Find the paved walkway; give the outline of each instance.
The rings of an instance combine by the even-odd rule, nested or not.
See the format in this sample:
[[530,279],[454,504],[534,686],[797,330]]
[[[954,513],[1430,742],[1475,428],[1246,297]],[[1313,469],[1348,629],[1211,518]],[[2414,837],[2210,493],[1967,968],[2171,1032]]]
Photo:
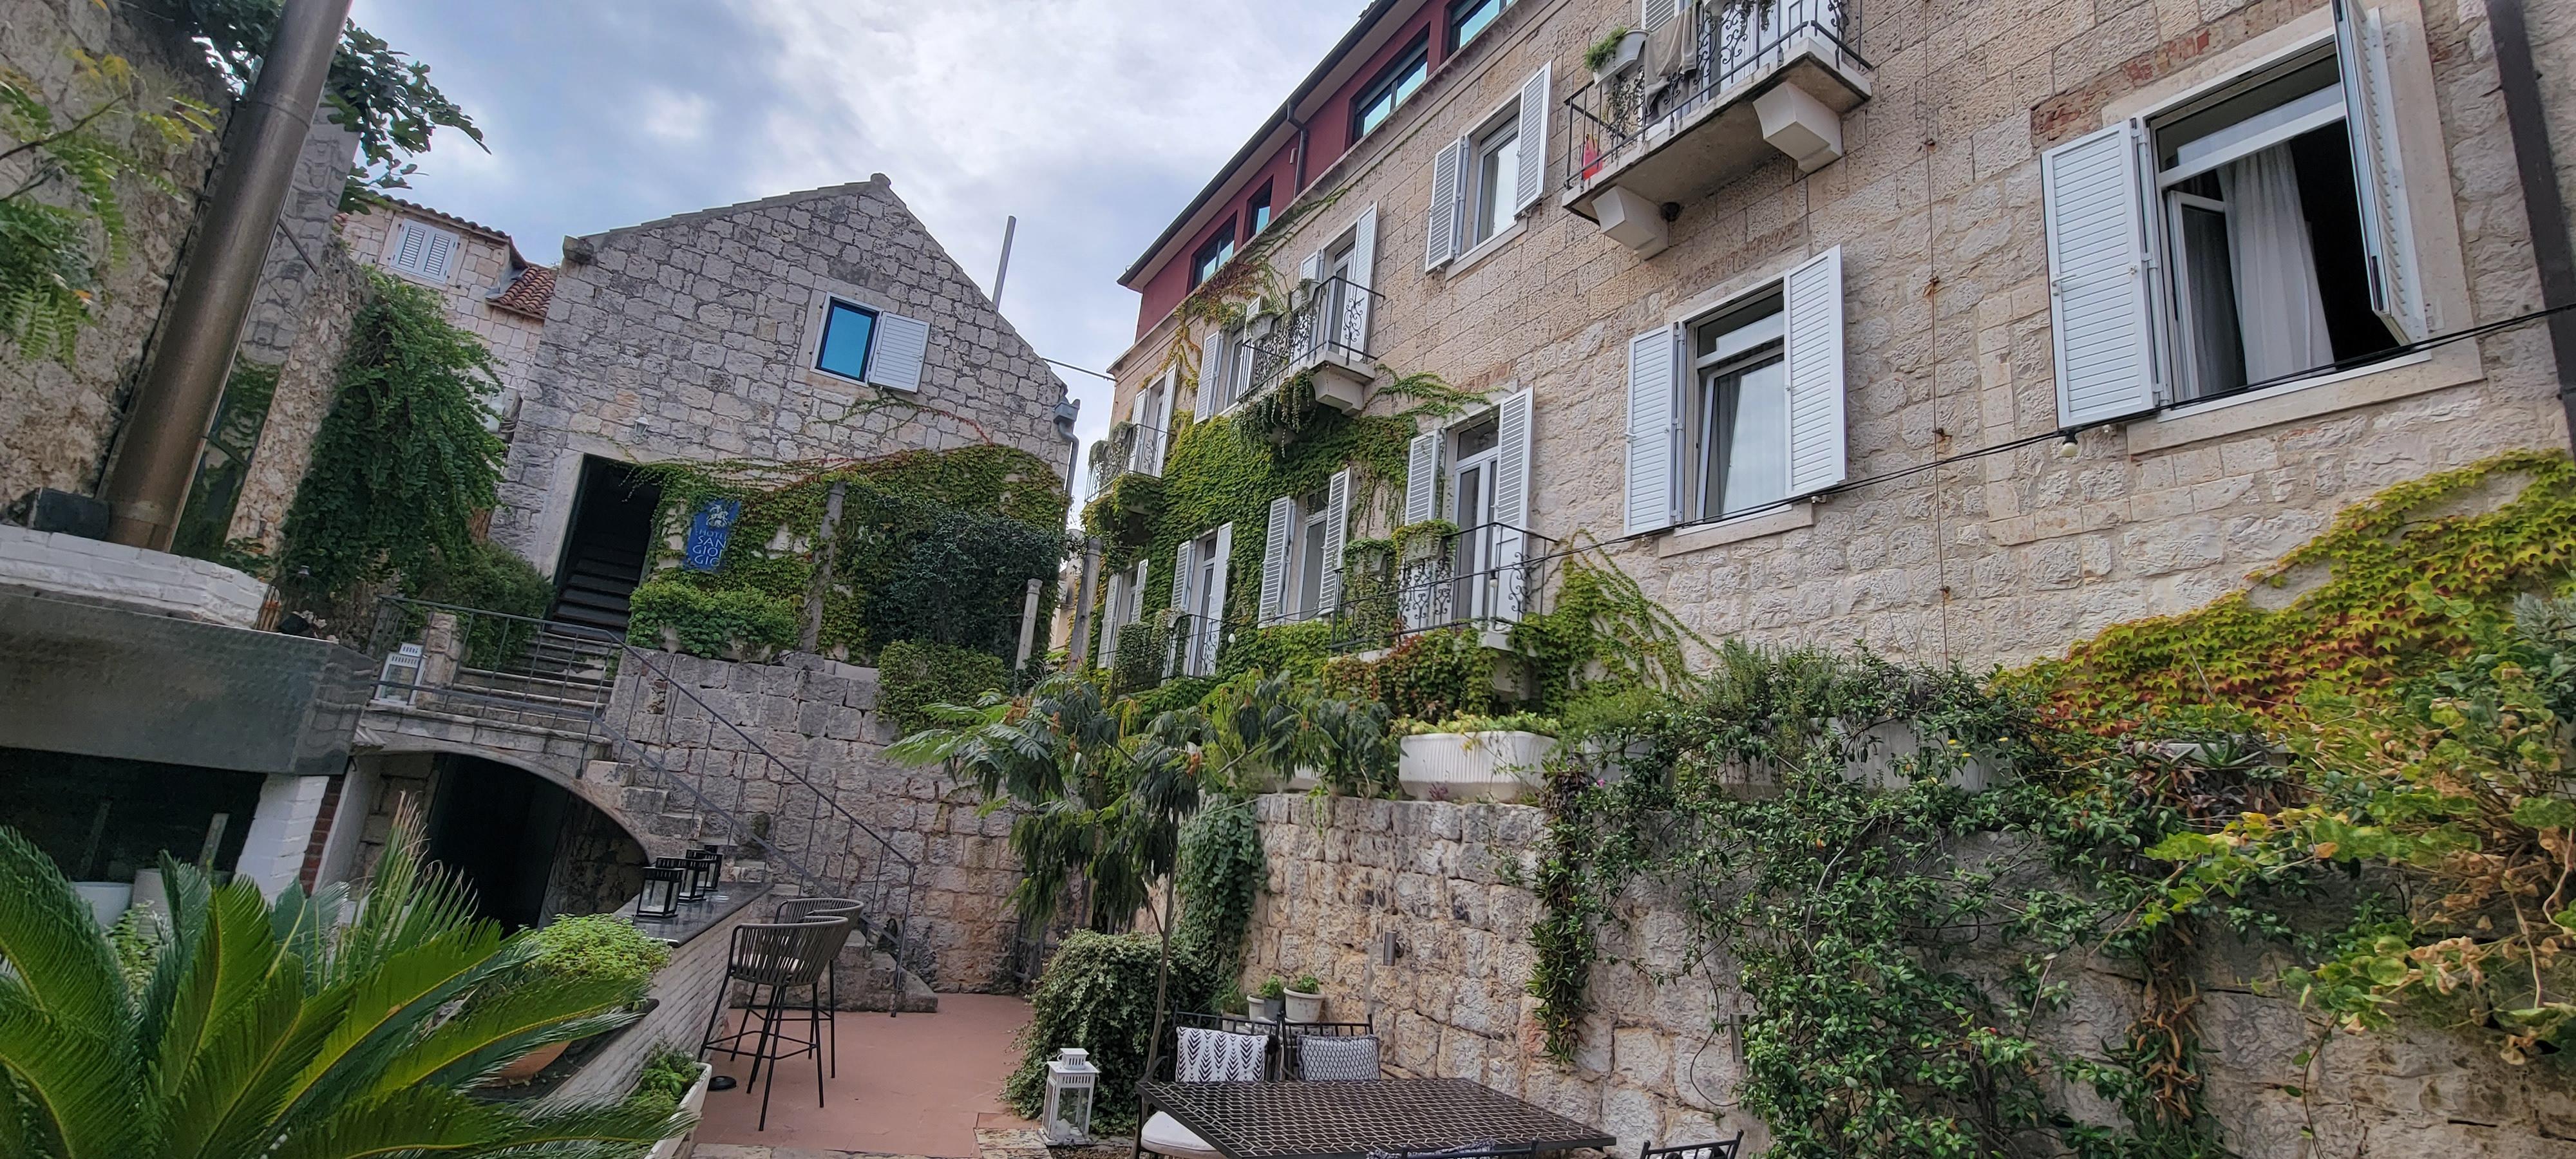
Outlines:
[[[816,1108],[813,1061],[800,1057],[786,1062],[771,1100],[766,1131],[757,1129],[761,1092],[748,1084],[708,1094],[695,1153],[697,1159],[826,1159],[853,1154],[955,1159],[978,1159],[987,1153],[978,1135],[991,1134],[996,1149],[1029,1153],[1017,1144],[1015,1130],[1031,1126],[1008,1112],[998,1094],[1004,1077],[1019,1063],[1016,1035],[1030,1018],[1026,1002],[1010,995],[942,994],[939,1012],[890,1018],[880,1013],[842,1012],[838,1020],[838,1075],[824,1082],[824,1106]],[[740,1078],[748,1072],[749,1060],[712,1056],[717,1072]]]
[[[988,1121],[1009,1124],[981,1126],[974,1131],[981,1159],[1129,1159],[1132,1139],[1104,1140],[1099,1146],[1050,1150],[1039,1131],[1005,1114],[984,1116]],[[790,1147],[699,1144],[694,1153],[694,1159],[936,1159],[928,1156],[883,1156],[867,1152],[810,1150]]]

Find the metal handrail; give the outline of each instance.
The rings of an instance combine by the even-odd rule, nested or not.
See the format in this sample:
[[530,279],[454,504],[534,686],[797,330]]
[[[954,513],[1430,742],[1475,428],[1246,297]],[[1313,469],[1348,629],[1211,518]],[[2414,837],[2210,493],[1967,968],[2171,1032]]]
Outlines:
[[1249,360],[1247,398],[1264,391],[1321,356],[1332,355],[1363,364],[1373,357],[1373,329],[1384,316],[1383,295],[1340,274],[1317,282],[1302,283],[1288,309],[1275,317],[1269,333],[1240,340],[1241,356]]
[[1757,8],[1703,9],[1694,64],[1682,86],[1651,85],[1643,67],[1583,85],[1565,98],[1569,130],[1565,135],[1564,187],[1576,188],[1616,163],[1619,154],[1659,125],[1671,127],[1733,90],[1752,73],[1787,61],[1789,45],[1802,39],[1823,41],[1861,70],[1872,66],[1851,44],[1861,32],[1861,0],[1775,0]]

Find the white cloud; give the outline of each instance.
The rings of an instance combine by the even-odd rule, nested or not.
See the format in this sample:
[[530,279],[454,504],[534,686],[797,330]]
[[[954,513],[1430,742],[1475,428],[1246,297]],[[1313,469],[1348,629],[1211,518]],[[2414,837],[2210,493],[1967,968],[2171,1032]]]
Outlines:
[[682,144],[695,142],[704,138],[710,121],[711,108],[708,99],[700,94],[655,87],[645,93],[638,109],[643,131],[662,141]]

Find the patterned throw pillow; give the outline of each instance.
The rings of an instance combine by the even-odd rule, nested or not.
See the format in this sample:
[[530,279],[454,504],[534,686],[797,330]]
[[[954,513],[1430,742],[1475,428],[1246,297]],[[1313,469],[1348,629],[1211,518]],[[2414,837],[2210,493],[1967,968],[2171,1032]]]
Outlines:
[[1179,1027],[1176,1075],[1181,1082],[1250,1082],[1262,1079],[1268,1044],[1268,1036],[1237,1034],[1200,1028]]
[[1300,1074],[1306,1081],[1351,1081],[1372,1080],[1380,1077],[1379,1040],[1373,1035],[1354,1036],[1311,1036],[1298,1039]]

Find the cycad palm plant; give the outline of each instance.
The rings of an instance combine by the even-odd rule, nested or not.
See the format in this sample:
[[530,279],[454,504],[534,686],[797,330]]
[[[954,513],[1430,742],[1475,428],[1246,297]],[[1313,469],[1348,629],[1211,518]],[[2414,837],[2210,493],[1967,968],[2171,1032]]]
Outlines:
[[632,986],[536,977],[523,970],[536,946],[472,915],[469,895],[456,881],[423,862],[402,824],[371,886],[353,905],[337,886],[309,896],[291,887],[272,904],[244,880],[213,887],[202,873],[164,858],[171,937],[146,982],[131,994],[89,912],[51,861],[17,833],[0,827],[0,1155],[60,1159],[319,1159],[395,1155],[629,1155],[688,1126],[686,1118],[616,1104],[530,1111],[472,1098],[467,1092],[510,1060],[540,1045],[596,1033],[631,1021]]

